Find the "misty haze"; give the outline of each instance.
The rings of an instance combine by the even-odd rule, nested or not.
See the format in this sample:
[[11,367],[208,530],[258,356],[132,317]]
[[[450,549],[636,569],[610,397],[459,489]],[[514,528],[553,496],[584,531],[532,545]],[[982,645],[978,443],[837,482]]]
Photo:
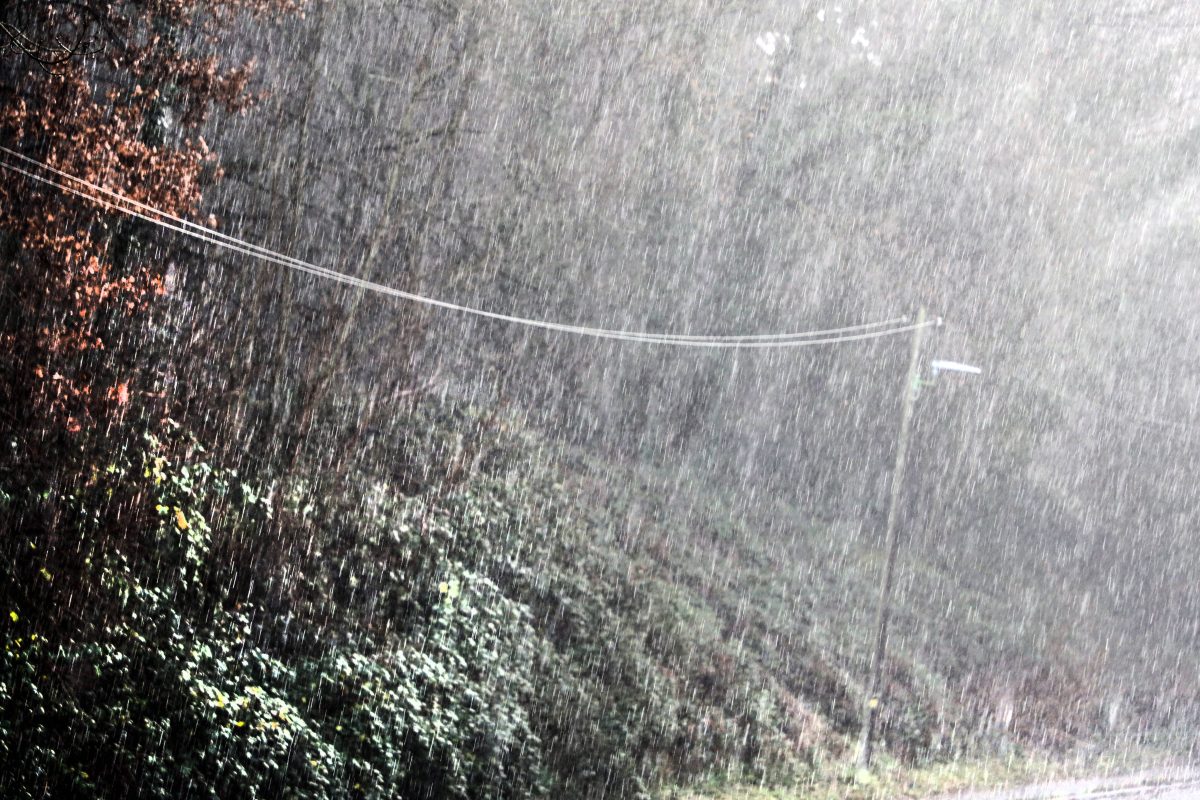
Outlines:
[[0,798],[791,800],[795,798],[1199,798],[1200,772],[1200,6],[1186,0],[763,0],[0,0]]

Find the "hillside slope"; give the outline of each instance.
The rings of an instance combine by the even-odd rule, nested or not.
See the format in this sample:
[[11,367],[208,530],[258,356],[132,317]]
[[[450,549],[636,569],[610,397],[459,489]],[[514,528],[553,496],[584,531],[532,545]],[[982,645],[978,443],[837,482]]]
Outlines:
[[[719,496],[647,471],[623,470],[564,451],[494,416],[423,400],[410,409],[377,472],[295,480],[272,494],[214,463],[198,441],[169,425],[64,489],[4,486],[4,558],[15,567],[0,586],[9,617],[0,693],[5,796],[59,795],[165,797],[187,792],[233,798],[265,792],[298,797],[524,797],[529,796],[638,797],[681,783],[802,783],[848,755],[856,732],[871,590],[878,566],[873,539],[836,527],[801,524],[798,510],[761,505],[756,513],[735,513]],[[1091,688],[1068,650],[1037,650],[1005,599],[961,589],[954,599],[973,608],[974,625],[920,633],[937,595],[916,599],[922,581],[947,582],[933,565],[919,564],[902,603],[882,730],[890,754],[914,763],[1006,748],[1067,748],[1103,730]]]

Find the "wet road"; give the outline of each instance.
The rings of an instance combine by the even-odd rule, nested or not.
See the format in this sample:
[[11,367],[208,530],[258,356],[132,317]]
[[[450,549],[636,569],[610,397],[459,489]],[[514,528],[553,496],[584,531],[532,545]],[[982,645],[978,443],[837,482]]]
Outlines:
[[940,800],[1200,800],[1200,770],[1176,770],[1170,772],[1148,773],[1126,776],[1064,781],[1004,790],[965,793],[943,796]]

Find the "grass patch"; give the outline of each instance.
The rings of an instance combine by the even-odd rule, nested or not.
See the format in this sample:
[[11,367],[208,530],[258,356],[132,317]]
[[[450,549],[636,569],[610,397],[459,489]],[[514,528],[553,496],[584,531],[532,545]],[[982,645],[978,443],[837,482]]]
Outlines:
[[1039,753],[1019,754],[1006,758],[971,758],[913,767],[903,765],[894,759],[882,757],[869,774],[858,770],[850,760],[830,762],[813,773],[809,781],[788,786],[720,785],[665,790],[659,800],[912,800],[937,797],[972,790],[985,790],[1033,785],[1051,781],[1127,775],[1139,772],[1166,768],[1178,759],[1172,752],[1152,747],[1138,747],[1111,753],[1099,754],[1080,752],[1071,757],[1051,758]]

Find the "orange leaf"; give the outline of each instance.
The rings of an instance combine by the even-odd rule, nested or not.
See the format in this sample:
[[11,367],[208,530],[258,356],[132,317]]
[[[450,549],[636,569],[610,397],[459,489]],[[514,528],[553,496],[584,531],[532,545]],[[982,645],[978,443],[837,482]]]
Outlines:
[[127,382],[123,382],[110,389],[110,397],[116,401],[118,405],[126,405],[129,401],[129,391]]

